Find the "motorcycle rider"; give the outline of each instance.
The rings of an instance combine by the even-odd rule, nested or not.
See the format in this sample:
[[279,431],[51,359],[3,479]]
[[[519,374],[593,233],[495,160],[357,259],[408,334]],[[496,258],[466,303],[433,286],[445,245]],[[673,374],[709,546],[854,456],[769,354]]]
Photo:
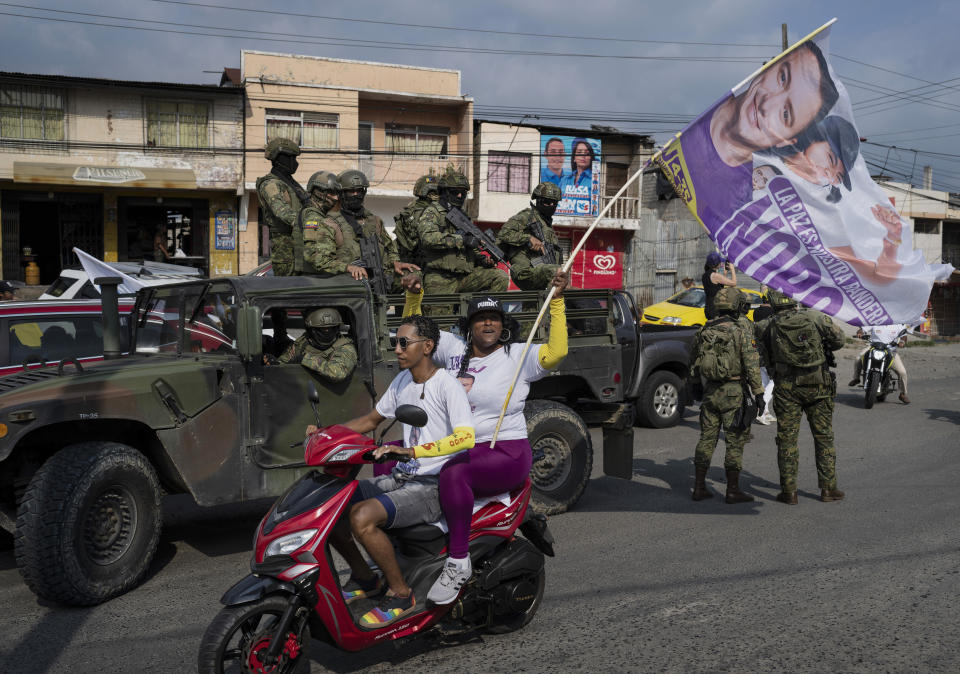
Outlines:
[[899,400],[905,404],[909,404],[910,400],[907,394],[907,373],[897,349],[906,345],[906,335],[902,333],[909,330],[905,323],[880,326],[870,326],[864,331],[861,327],[856,336],[867,339],[867,345],[858,355],[854,363],[854,377],[849,381],[848,386],[859,386],[861,382],[861,375],[864,355],[869,351],[873,342],[882,342],[888,346],[893,355],[891,366],[899,376]]
[[[422,428],[403,425],[403,447],[385,446],[375,449],[377,459],[388,452],[408,455],[412,459],[397,464],[389,474],[360,481],[349,515],[349,529],[345,517],[339,520],[330,537],[334,546],[351,567],[351,577],[342,589],[347,602],[379,594],[384,578],[389,588],[377,606],[359,619],[360,626],[378,627],[391,623],[413,611],[417,600],[399,568],[391,541],[382,529],[405,527],[439,520],[442,513],[438,493],[438,474],[447,460],[457,452],[472,448],[475,442],[471,409],[464,388],[453,376],[433,362],[432,355],[440,340],[439,328],[431,319],[421,316],[405,317],[398,330],[395,351],[401,371],[373,409],[365,415],[346,422],[344,426],[360,433],[372,432],[384,419],[393,418],[399,405],[414,404],[427,411],[428,423]],[[373,573],[350,536],[351,531],[383,573],[383,578]]]

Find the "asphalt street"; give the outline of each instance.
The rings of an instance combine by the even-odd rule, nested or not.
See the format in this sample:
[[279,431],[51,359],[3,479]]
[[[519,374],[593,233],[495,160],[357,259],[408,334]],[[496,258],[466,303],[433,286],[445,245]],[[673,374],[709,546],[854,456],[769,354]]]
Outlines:
[[[571,512],[549,519],[559,554],[548,561],[546,595],[534,622],[515,634],[468,639],[449,646],[425,639],[348,655],[314,641],[311,652],[313,671],[473,672],[566,671],[796,671],[801,672],[960,671],[960,625],[956,608],[960,580],[960,344],[903,351],[910,374],[912,405],[888,402],[863,410],[862,393],[840,386],[835,415],[839,486],[848,493],[844,503],[819,503],[809,430],[801,432],[800,504],[790,507],[773,500],[779,489],[773,427],[756,425],[745,453],[744,489],[758,498],[753,504],[727,505],[719,498],[697,504],[690,499],[693,448],[699,435],[696,409],[689,410],[679,427],[665,430],[637,429],[632,481],[601,476],[599,451],[587,492]],[[200,635],[218,610],[219,595],[247,572],[252,532],[267,503],[203,510],[178,497],[168,500],[159,555],[145,584],[128,594],[94,608],[64,608],[39,602],[22,583],[7,545],[0,554],[0,670],[7,672],[193,672]],[[714,490],[722,490],[722,449],[718,449],[709,477]],[[854,347],[842,350],[839,381],[849,379]]]

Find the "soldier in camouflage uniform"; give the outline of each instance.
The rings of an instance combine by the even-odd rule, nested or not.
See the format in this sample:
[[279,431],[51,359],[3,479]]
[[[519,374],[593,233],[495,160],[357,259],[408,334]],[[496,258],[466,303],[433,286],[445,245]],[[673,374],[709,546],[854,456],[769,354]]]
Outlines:
[[762,342],[774,379],[773,405],[777,420],[777,441],[781,491],[776,500],[789,505],[797,505],[798,439],[800,421],[805,412],[814,440],[816,464],[821,501],[836,501],[844,498],[844,493],[838,490],[835,468],[836,457],[832,421],[836,388],[835,375],[829,369],[832,353],[844,345],[844,333],[827,315],[797,305],[796,301],[772,289],[768,295],[775,314],[754,326],[758,341]]
[[696,501],[712,498],[712,494],[706,487],[705,480],[721,428],[726,432],[726,452],[724,464],[727,479],[726,502],[732,504],[752,501],[754,499],[740,490],[739,481],[744,446],[749,436],[750,418],[742,430],[734,427],[734,418],[743,401],[744,383],[748,386],[750,393],[762,402],[763,389],[759,369],[759,358],[752,334],[746,333],[738,322],[741,293],[735,288],[725,287],[718,292],[714,302],[720,316],[705,323],[698,331],[691,358],[691,377],[702,376],[706,381],[700,411],[701,436],[695,451],[695,482],[692,498]]
[[294,274],[294,231],[300,211],[308,195],[293,177],[298,167],[297,156],[301,153],[298,145],[289,139],[275,138],[269,141],[265,148],[265,157],[273,163],[270,173],[257,179],[256,184],[261,213],[262,222],[268,225],[270,233],[270,253],[273,271],[275,276],[288,276]]
[[[552,217],[562,196],[560,188],[552,182],[542,182],[533,189],[531,206],[512,216],[500,230],[497,241],[498,245],[504,249],[511,267],[511,279],[521,290],[541,290],[548,287],[556,271],[563,263],[558,237],[552,227]],[[545,246],[550,248],[556,263],[548,265],[543,258]],[[539,239],[538,234],[542,234],[544,240]]]
[[338,245],[337,258],[355,279],[369,278],[374,270],[366,265],[362,257],[359,239],[375,237],[379,246],[384,284],[387,292],[400,292],[400,278],[404,273],[420,270],[416,265],[399,261],[395,242],[386,231],[380,218],[364,207],[363,203],[369,183],[365,175],[358,170],[348,170],[339,174],[340,190],[340,211],[328,213],[324,222],[338,234],[343,243]]
[[306,331],[277,359],[282,363],[299,363],[304,367],[315,372],[329,382],[338,383],[348,379],[357,365],[357,351],[352,341],[348,337],[339,335],[342,318],[335,308],[316,308],[309,312],[304,320]]
[[415,199],[410,202],[394,217],[396,225],[394,231],[397,243],[399,258],[402,262],[420,263],[416,256],[420,247],[417,232],[417,223],[424,210],[433,202],[437,201],[439,197],[438,188],[439,178],[431,174],[421,176],[416,182],[413,191]]
[[446,220],[446,214],[451,207],[462,208],[470,187],[467,177],[456,171],[448,171],[439,181],[439,199],[425,208],[417,224],[417,233],[420,245],[418,256],[424,263],[424,292],[430,294],[456,293],[497,292],[506,290],[508,283],[507,275],[499,269],[491,259],[479,252],[478,247],[479,243],[470,236],[464,236]]
[[318,171],[312,175],[307,185],[310,199],[300,212],[297,231],[302,235],[302,242],[298,242],[295,235],[295,248],[299,247],[299,255],[295,257],[297,273],[309,275],[327,275],[340,274],[347,271],[347,264],[341,261],[337,254],[343,243],[343,237],[340,229],[327,220],[327,216],[333,207],[338,204],[340,184],[336,175],[327,171]]

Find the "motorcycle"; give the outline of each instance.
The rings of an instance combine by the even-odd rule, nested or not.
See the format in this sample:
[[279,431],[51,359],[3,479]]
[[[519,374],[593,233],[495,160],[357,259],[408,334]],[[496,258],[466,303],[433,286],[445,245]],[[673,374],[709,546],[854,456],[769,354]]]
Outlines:
[[[421,427],[427,423],[426,413],[418,406],[400,405],[395,419],[377,441],[337,424],[314,431],[305,441],[305,465],[319,467],[300,478],[276,501],[257,527],[250,573],[221,597],[222,608],[202,637],[198,659],[198,672],[309,672],[309,639],[319,639],[347,651],[358,651],[380,643],[429,634],[448,636],[477,631],[504,633],[518,630],[530,622],[541,603],[545,584],[544,555],[553,556],[553,540],[543,515],[535,515],[529,507],[531,480],[509,494],[509,502],[490,501],[473,514],[468,541],[474,573],[453,603],[446,605],[418,604],[413,613],[381,627],[359,626],[358,619],[375,605],[376,599],[363,599],[347,604],[341,591],[341,575],[335,567],[327,540],[336,522],[349,514],[349,504],[358,484],[356,476],[362,466],[374,461],[372,452],[395,421]],[[447,556],[446,533],[432,523],[387,530],[395,548],[400,567],[417,597],[426,597],[431,584],[439,577]],[[320,427],[316,390],[312,385],[308,396]],[[380,460],[404,460],[410,457],[389,453]]]
[[864,405],[866,409],[871,409],[876,401],[883,402],[889,394],[899,389],[899,375],[891,367],[895,353],[894,348],[898,343],[907,330],[902,330],[895,339],[888,343],[876,340],[871,342],[868,350],[860,359],[861,385],[865,392],[865,398]]

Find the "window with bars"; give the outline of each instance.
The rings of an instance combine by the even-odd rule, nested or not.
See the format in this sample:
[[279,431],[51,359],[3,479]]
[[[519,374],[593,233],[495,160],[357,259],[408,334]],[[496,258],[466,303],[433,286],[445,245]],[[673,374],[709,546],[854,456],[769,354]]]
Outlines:
[[530,191],[530,172],[531,154],[490,151],[488,157],[487,190],[491,192],[526,193]]
[[389,124],[385,127],[386,149],[389,153],[398,154],[411,154],[445,156],[448,151],[448,143],[449,129],[442,127],[416,126],[405,126]]
[[266,109],[266,141],[276,138],[286,138],[296,143],[302,148],[327,149],[338,149],[338,133],[339,115],[331,113],[324,113],[274,109]]
[[179,102],[148,100],[145,105],[146,111],[146,143],[148,147],[166,147],[205,148],[209,147],[209,104],[205,102]]
[[26,85],[0,83],[0,137],[43,140],[64,140],[64,94],[62,90]]

